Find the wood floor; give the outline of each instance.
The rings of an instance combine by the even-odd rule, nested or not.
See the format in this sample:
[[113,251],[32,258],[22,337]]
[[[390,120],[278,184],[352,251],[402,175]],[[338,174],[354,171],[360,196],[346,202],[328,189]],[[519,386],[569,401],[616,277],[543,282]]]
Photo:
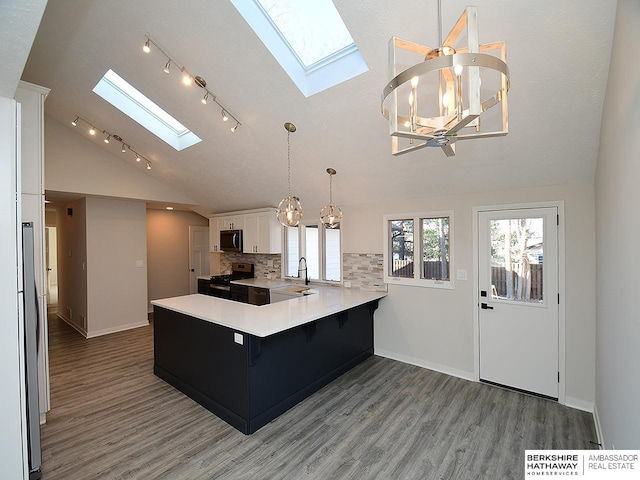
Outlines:
[[250,436],[243,435],[158,378],[153,375],[153,334],[151,326],[87,340],[54,316],[50,315],[51,410],[42,429],[43,473],[44,480],[99,479],[288,479],[403,479],[523,479],[525,449],[589,449],[596,438],[591,415],[545,400],[464,380],[380,357],[373,357]]

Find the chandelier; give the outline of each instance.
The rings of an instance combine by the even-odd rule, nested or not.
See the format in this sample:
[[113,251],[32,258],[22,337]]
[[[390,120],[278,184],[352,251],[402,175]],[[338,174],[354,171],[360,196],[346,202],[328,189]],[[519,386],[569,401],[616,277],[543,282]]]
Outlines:
[[332,197],[332,177],[337,173],[335,169],[331,168],[327,168],[326,170],[329,175],[330,196],[330,200],[329,204],[323,207],[320,213],[321,222],[325,225],[325,227],[333,229],[339,227],[340,224],[343,218],[342,210],[338,206],[333,204]]
[[[426,147],[440,147],[447,156],[455,156],[455,143],[459,140],[503,136],[508,133],[507,93],[509,89],[508,68],[506,64],[506,42],[498,42],[479,45],[477,7],[468,6],[443,41],[442,34],[441,4],[438,0],[438,21],[439,47],[435,48],[392,37],[389,42],[389,81],[382,91],[381,111],[389,123],[389,133],[392,138],[392,155],[399,155]],[[413,65],[399,72],[399,66]],[[489,110],[500,103],[502,109]]]
[[299,198],[291,195],[290,181],[291,177],[290,143],[290,134],[296,132],[296,126],[288,121],[284,126],[287,131],[287,149],[288,167],[288,196],[282,199],[279,204],[276,213],[279,222],[284,226],[289,227],[293,227],[298,225],[302,217],[302,207]]

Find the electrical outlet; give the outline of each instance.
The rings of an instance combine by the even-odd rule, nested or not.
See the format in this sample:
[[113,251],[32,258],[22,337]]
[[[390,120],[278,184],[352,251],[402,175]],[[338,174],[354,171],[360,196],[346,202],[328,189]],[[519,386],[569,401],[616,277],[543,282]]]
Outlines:
[[243,345],[244,335],[241,333],[234,332],[234,339],[235,343],[240,344],[238,345]]

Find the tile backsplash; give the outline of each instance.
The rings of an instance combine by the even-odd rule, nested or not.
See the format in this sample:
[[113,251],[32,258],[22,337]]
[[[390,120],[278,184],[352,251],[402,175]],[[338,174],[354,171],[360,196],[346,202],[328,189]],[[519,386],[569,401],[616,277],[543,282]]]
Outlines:
[[[267,274],[271,274],[271,278],[279,278],[281,274],[281,254],[249,254],[241,253],[223,252],[220,257],[220,269],[222,273],[230,273],[232,265],[232,263],[254,263],[255,275],[258,278],[267,278]],[[270,260],[273,264],[269,265]]]
[[[343,282],[354,288],[384,288],[383,275],[383,254],[373,254],[343,253]],[[220,255],[220,267],[221,273],[229,273],[233,262],[246,263],[253,263],[255,267],[255,277],[260,278],[267,278],[268,273],[273,278],[281,278],[281,254],[248,254],[227,252]],[[271,260],[272,265],[268,265]]]
[[352,253],[343,253],[343,282],[349,282],[352,288],[357,287],[365,288],[384,287],[383,276],[383,255],[368,253],[364,254]]

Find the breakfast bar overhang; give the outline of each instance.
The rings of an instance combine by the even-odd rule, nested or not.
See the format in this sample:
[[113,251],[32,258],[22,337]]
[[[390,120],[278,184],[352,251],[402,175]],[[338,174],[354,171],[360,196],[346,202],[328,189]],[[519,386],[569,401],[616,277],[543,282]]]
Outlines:
[[153,301],[154,309],[154,373],[243,433],[251,434],[373,354],[373,316],[379,301],[387,292],[363,291],[331,287],[320,287],[311,295],[269,305],[255,306],[202,295],[191,295]]

